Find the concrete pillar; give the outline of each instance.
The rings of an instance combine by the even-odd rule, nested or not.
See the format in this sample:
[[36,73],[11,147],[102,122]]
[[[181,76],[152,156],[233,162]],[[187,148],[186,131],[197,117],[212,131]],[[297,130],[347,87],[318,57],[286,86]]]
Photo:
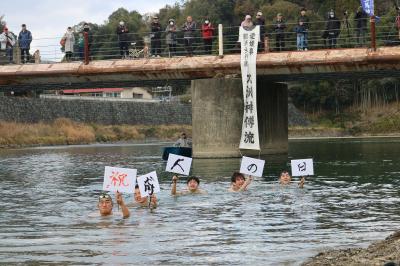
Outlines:
[[[193,137],[193,157],[199,158],[228,157],[241,157],[239,148],[243,116],[243,95],[241,79],[204,79],[192,81],[192,109]],[[287,152],[288,146],[288,133],[287,88],[285,84],[267,82],[267,80],[260,78],[257,81],[258,120],[259,124],[261,154],[268,154],[283,153]],[[257,151],[242,150],[242,155],[254,156],[260,153]]]

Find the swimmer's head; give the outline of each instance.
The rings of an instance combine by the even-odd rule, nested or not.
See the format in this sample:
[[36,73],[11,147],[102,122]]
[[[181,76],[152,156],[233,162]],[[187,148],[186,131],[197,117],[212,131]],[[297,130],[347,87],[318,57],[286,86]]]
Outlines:
[[105,193],[101,193],[99,196],[99,198],[98,207],[101,215],[104,216],[111,214],[113,206],[113,202],[111,197],[109,194]]
[[194,191],[197,189],[200,183],[200,179],[198,177],[194,176],[187,178],[187,186],[189,190],[193,192]]
[[138,184],[136,184],[134,194],[134,200],[139,203],[144,203],[148,200],[147,199],[145,196],[144,199],[141,195],[141,194]]
[[231,178],[231,182],[235,185],[238,186],[242,186],[244,184],[245,180],[245,179],[244,175],[238,172],[234,172]]
[[282,184],[289,184],[291,181],[291,177],[288,171],[284,170],[285,171],[282,171],[279,178],[279,182]]

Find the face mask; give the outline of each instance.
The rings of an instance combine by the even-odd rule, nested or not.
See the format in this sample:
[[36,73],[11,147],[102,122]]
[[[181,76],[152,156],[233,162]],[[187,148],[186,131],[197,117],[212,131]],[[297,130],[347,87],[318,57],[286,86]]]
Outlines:
[[171,26],[174,25],[174,22],[171,21],[170,24]]
[[207,20],[206,19],[205,24],[209,24],[209,21]]

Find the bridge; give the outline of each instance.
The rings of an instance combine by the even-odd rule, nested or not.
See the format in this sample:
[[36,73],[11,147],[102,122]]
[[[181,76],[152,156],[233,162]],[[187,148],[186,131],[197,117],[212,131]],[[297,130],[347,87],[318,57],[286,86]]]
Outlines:
[[[242,123],[243,105],[242,85],[240,75],[240,54],[233,54],[222,56],[181,57],[167,58],[149,58],[130,60],[110,60],[94,61],[86,65],[79,62],[48,64],[32,64],[0,66],[0,90],[54,89],[110,86],[111,87],[146,85],[152,86],[179,83],[191,84],[192,89],[193,127],[193,147],[194,157],[232,157],[240,155],[238,148]],[[258,82],[257,86],[259,123],[261,154],[286,152],[288,148],[287,101],[287,81],[338,78],[362,78],[400,76],[400,47],[382,47],[375,50],[364,48],[300,51],[296,51],[259,54],[257,58],[257,68]],[[255,155],[249,151],[246,151],[245,155]]]

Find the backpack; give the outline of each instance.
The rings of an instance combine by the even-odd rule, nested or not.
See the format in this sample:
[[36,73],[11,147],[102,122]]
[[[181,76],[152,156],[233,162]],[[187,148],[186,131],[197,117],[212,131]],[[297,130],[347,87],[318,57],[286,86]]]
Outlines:
[[66,38],[64,36],[60,41],[60,45],[63,47],[65,47],[66,42]]

